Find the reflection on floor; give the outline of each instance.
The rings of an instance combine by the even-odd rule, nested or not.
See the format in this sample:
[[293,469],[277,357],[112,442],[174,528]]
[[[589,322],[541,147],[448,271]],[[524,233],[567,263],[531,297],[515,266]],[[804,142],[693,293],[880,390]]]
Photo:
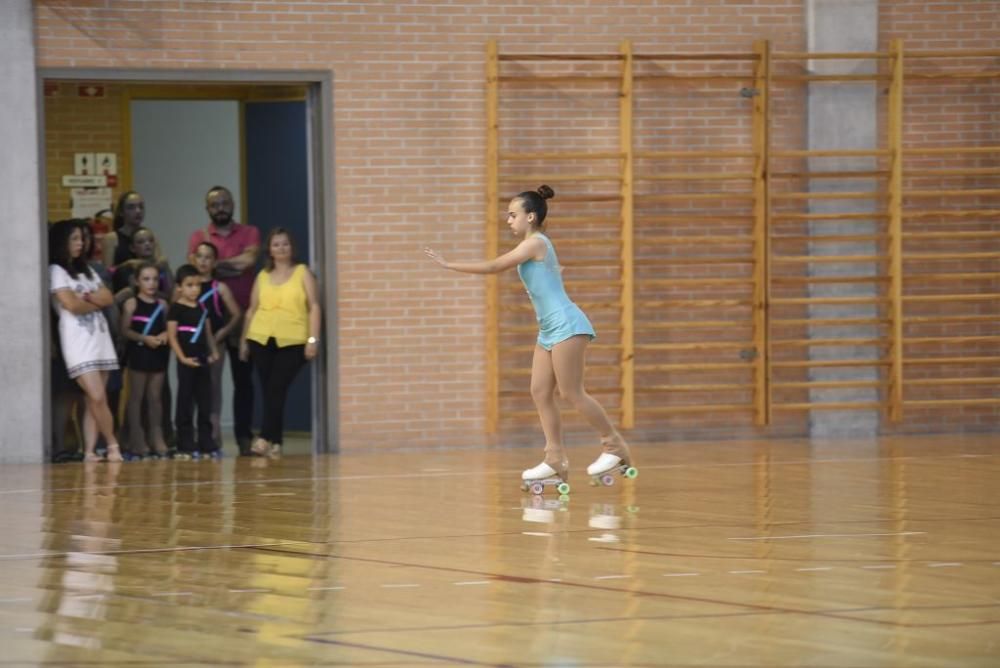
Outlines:
[[523,449],[442,451],[283,457],[278,460],[232,457],[214,461],[6,467],[0,470],[0,493],[5,509],[0,545],[0,641],[4,664],[130,665],[135,664],[383,665],[724,666],[996,666],[1000,659],[1000,435],[809,443],[790,441],[643,445],[636,449],[639,478],[591,488],[581,472],[596,452],[573,449],[572,494],[536,497],[519,491],[518,476],[540,453]]

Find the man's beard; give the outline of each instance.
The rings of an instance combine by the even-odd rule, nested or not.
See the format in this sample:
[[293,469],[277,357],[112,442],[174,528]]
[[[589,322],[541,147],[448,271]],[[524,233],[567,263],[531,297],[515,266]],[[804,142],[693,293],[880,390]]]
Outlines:
[[225,212],[221,212],[216,214],[212,216],[213,222],[216,226],[224,227],[231,223],[233,219],[232,213]]

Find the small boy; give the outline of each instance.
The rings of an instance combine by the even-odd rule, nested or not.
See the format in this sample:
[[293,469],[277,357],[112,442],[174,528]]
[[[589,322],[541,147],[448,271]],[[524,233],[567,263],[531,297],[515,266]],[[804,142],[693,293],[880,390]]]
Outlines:
[[[220,455],[219,444],[213,440],[211,417],[212,384],[210,366],[219,356],[208,313],[198,302],[201,289],[201,279],[197,268],[187,263],[178,268],[176,276],[178,299],[170,308],[167,319],[168,340],[177,360],[177,378],[178,384],[175,417],[175,426],[179,459],[199,459],[202,455],[216,458]],[[197,405],[197,443],[194,437],[193,414]]]

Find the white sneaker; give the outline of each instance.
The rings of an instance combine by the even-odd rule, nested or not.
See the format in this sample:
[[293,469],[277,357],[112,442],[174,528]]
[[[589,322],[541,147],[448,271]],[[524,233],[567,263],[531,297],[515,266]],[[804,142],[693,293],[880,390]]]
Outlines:
[[555,477],[557,476],[557,471],[545,462],[543,462],[538,465],[530,469],[527,469],[522,472],[522,480],[526,481],[539,480]]
[[598,475],[612,470],[620,465],[623,460],[621,457],[604,452],[591,464],[587,468],[588,475]]

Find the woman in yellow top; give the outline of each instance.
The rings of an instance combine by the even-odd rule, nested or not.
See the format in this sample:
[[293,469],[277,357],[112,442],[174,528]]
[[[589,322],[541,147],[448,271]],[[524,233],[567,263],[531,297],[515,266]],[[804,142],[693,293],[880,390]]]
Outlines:
[[266,240],[267,256],[264,269],[258,273],[252,291],[240,343],[240,358],[245,361],[251,357],[263,390],[263,414],[260,434],[250,448],[257,455],[280,455],[282,441],[284,408],[289,387],[302,366],[317,355],[321,322],[321,314],[316,279],[307,266],[295,260],[292,238],[287,230],[279,227],[271,230]]

